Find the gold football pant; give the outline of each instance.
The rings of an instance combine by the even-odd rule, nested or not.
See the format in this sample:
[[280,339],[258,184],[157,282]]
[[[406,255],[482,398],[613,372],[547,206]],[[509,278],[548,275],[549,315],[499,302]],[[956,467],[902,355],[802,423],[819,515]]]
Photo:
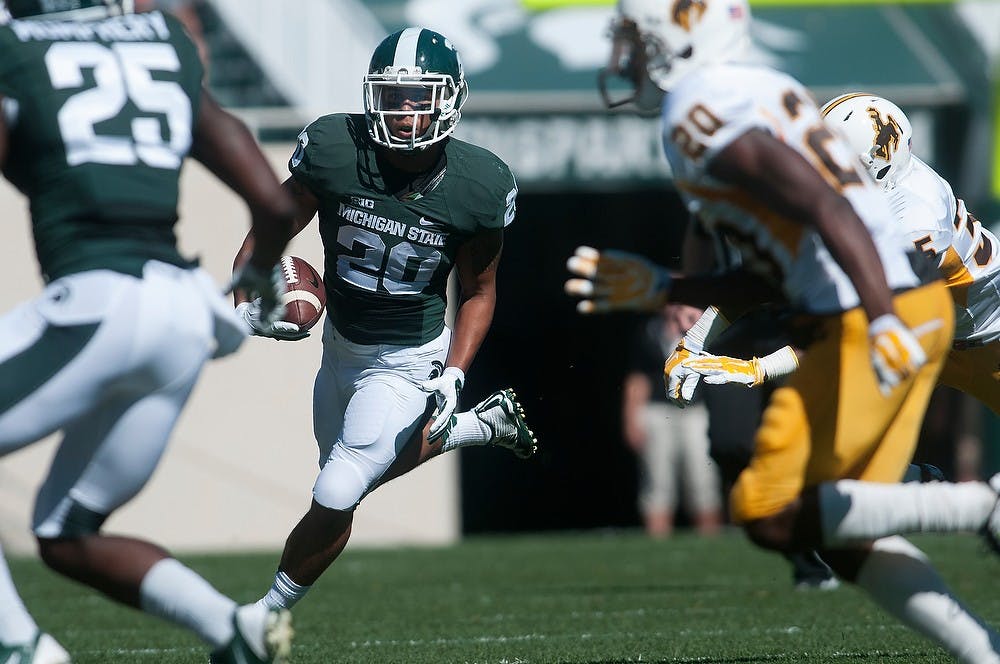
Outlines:
[[940,382],[974,397],[987,406],[996,414],[1000,416],[1000,341],[995,341],[980,347],[961,350],[953,350],[949,353],[940,377]]
[[822,321],[818,341],[810,345],[787,385],[774,392],[757,432],[753,457],[734,485],[730,497],[732,519],[738,523],[775,515],[799,496],[803,489],[823,482],[844,478],[880,482],[900,482],[912,456],[928,401],[952,342],[954,319],[951,300],[942,282],[935,282],[894,297],[897,316],[912,330],[916,331],[928,362],[913,376],[896,386],[888,396],[882,396],[871,361],[867,317],[859,307]]

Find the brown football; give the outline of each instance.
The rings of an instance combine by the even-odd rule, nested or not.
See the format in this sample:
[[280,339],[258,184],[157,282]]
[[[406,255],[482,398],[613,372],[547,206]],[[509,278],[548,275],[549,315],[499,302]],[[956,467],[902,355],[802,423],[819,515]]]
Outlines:
[[304,259],[293,256],[282,256],[280,264],[286,287],[282,300],[285,306],[285,310],[282,320],[298,325],[301,330],[309,330],[319,321],[325,308],[326,296],[324,285],[319,273]]

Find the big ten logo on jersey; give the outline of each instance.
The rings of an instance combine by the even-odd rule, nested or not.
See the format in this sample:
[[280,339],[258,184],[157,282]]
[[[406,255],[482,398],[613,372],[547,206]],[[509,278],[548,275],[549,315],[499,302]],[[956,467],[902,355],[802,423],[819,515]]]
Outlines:
[[375,205],[375,200],[356,196],[350,196],[351,205],[352,204],[358,207],[368,209],[374,209]]

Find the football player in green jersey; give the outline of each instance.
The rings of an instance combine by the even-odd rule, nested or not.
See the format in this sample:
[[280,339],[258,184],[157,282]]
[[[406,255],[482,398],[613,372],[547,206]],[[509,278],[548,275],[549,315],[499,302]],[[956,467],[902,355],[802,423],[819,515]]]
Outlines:
[[[509,167],[489,151],[451,137],[468,93],[458,53],[445,37],[428,29],[408,28],[387,37],[375,50],[364,83],[365,114],[334,114],[319,118],[300,134],[285,186],[298,205],[294,230],[303,229],[318,212],[319,230],[324,246],[328,316],[323,333],[324,354],[314,387],[314,427],[322,468],[314,486],[312,507],[289,535],[273,585],[261,603],[271,607],[291,607],[341,552],[349,538],[355,507],[370,490],[440,452],[467,445],[499,445],[524,458],[535,452],[535,441],[511,390],[498,391],[469,412],[454,413],[464,377],[491,324],[495,303],[495,280],[505,228],[514,219],[517,188]],[[237,307],[258,334],[291,340],[301,335],[294,325],[261,325],[252,302],[242,302]],[[461,290],[453,331],[445,325],[448,276],[454,270]],[[237,257],[237,266],[253,245],[251,236]],[[428,423],[429,395],[437,406]]]
[[[123,603],[192,630],[213,649],[213,662],[283,662],[290,648],[289,616],[254,605],[240,607],[154,543],[100,533],[106,518],[140,491],[154,470],[205,361],[236,351],[247,332],[207,273],[179,255],[174,235],[180,166],[189,152],[246,200],[252,215],[257,248],[233,285],[263,295],[265,311],[278,309],[274,267],[289,238],[295,208],[244,125],[219,107],[202,87],[203,70],[195,47],[175,18],[158,12],[134,14],[118,0],[6,0],[12,20],[0,28],[0,161],[5,176],[30,199],[32,230],[46,288],[42,294],[0,317],[0,456],[61,430],[63,438],[36,501],[32,527],[46,565]],[[69,662],[67,651],[39,628],[24,606],[0,557],[0,661],[45,664]]]

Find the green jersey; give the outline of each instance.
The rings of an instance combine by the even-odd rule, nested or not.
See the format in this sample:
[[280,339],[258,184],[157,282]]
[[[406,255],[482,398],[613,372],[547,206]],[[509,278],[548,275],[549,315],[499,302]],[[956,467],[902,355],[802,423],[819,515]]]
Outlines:
[[440,334],[444,326],[447,280],[459,247],[477,233],[504,228],[513,220],[517,188],[508,166],[489,151],[450,137],[444,147],[443,165],[426,184],[408,196],[399,197],[391,192],[385,178],[387,166],[377,159],[375,146],[369,137],[364,114],[334,114],[319,118],[303,131],[288,167],[296,180],[310,189],[319,201],[319,228],[325,251],[325,279],[330,320],[342,335],[354,343],[416,345],[426,343]]
[[189,265],[178,253],[173,228],[177,220],[178,174],[192,142],[192,123],[197,114],[203,71],[196,49],[176,19],[157,11],[92,21],[15,20],[0,28],[0,90],[9,136],[9,147],[3,174],[29,198],[36,251],[46,281],[88,269],[108,269],[140,276],[145,261],[155,259],[178,265]]

